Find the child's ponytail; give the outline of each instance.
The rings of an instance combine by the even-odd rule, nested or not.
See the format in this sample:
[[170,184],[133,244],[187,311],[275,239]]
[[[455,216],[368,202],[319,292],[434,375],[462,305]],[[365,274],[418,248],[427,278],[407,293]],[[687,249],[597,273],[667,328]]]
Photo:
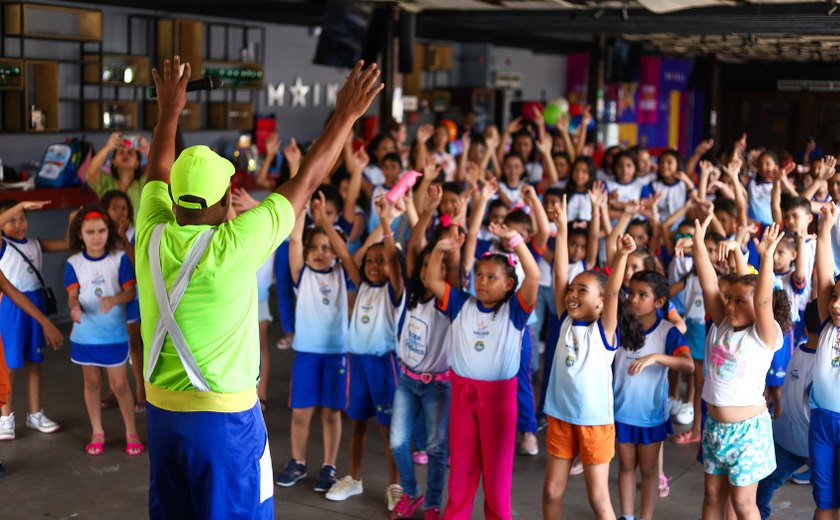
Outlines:
[[630,309],[623,291],[618,291],[618,307],[617,314],[620,339],[620,345],[627,350],[633,352],[637,351],[644,346],[645,338],[644,330],[638,318]]
[[785,334],[792,327],[791,316],[791,303],[786,293],[782,290],[776,289],[773,293],[773,297],[772,301],[774,318],[778,323]]

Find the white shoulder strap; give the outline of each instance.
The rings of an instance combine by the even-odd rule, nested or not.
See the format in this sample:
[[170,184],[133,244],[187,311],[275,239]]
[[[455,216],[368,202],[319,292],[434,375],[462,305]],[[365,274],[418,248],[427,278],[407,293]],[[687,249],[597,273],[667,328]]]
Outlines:
[[195,268],[209,245],[215,229],[210,227],[199,235],[181,267],[172,286],[171,292],[167,294],[165,280],[163,276],[160,255],[160,244],[165,224],[158,224],[152,232],[149,248],[150,269],[157,303],[159,310],[159,319],[156,325],[145,372],[145,380],[149,381],[157,363],[167,334],[169,335],[191,383],[199,391],[210,391],[209,385],[199,367],[174,317],[174,313],[188,285]]

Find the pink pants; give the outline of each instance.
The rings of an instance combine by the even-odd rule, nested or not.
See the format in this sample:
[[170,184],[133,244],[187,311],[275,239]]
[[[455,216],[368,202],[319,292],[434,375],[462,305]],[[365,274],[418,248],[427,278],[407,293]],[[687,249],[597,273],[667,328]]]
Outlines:
[[451,463],[445,519],[470,519],[479,479],[483,477],[483,486],[485,498],[484,513],[485,519],[511,519],[511,487],[513,460],[516,436],[517,404],[517,377],[501,381],[481,381],[461,377],[452,372],[451,377],[452,389],[450,423],[450,443]]

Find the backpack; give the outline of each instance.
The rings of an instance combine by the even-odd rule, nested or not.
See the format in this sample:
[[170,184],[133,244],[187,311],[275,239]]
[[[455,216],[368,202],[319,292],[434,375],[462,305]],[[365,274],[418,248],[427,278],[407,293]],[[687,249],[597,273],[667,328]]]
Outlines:
[[49,146],[45,152],[41,162],[41,167],[35,178],[35,184],[37,188],[62,188],[76,185],[85,180],[88,166],[93,154],[93,146],[82,138],[69,138],[63,143],[56,143]]

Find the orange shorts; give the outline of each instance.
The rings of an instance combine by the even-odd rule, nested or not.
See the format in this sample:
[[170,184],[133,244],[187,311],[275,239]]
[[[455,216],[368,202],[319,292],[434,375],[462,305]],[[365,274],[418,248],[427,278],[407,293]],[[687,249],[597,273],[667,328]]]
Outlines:
[[548,416],[547,449],[548,453],[555,457],[565,459],[573,459],[579,453],[582,464],[599,464],[611,462],[615,454],[615,424],[591,426],[579,426]]

